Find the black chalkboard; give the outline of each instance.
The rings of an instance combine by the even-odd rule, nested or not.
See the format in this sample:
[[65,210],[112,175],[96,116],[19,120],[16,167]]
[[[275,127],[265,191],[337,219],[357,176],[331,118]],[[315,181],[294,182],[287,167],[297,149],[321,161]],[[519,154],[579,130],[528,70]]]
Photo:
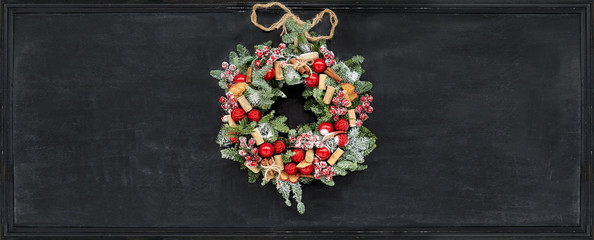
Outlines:
[[[223,94],[208,72],[218,67],[238,42],[249,46],[269,40],[280,42],[279,32],[265,33],[250,25],[250,4],[105,5],[25,4],[4,4],[4,80],[2,108],[3,192],[3,232],[5,236],[167,235],[356,234],[386,235],[452,233],[471,234],[543,234],[569,236],[591,236],[591,128],[590,1],[582,4],[488,5],[404,5],[381,3],[366,5],[305,3],[288,5],[307,19],[326,6],[335,9],[341,22],[329,47],[343,59],[359,54],[366,57],[364,79],[374,83],[374,116],[365,124],[378,135],[378,147],[367,159],[370,169],[336,179],[336,188],[317,184],[304,187],[305,216],[285,206],[274,188],[247,183],[247,176],[234,162],[222,159],[215,141],[222,113],[216,101]],[[293,109],[293,125],[309,118],[298,109],[300,102],[279,103],[277,109]],[[272,22],[274,15],[266,15],[262,20]]]

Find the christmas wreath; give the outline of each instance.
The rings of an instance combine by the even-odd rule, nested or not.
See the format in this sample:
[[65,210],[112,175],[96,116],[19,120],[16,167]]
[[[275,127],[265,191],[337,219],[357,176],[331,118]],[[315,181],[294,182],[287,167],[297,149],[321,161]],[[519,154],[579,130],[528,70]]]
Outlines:
[[[334,186],[333,176],[345,176],[350,171],[360,171],[367,168],[364,158],[376,147],[376,136],[362,124],[373,110],[371,105],[373,98],[370,94],[372,83],[360,80],[364,71],[361,66],[364,58],[359,55],[342,62],[326,45],[326,41],[332,37],[338,21],[333,11],[326,9],[321,12],[311,21],[302,21],[282,4],[274,2],[267,4],[255,4],[252,13],[252,23],[267,32],[283,26],[282,42],[274,47],[271,41],[255,46],[254,54],[241,44],[237,45],[237,51],[230,52],[228,61],[221,62],[222,69],[210,71],[211,76],[218,80],[218,84],[227,93],[219,99],[225,114],[222,118],[223,124],[216,141],[222,148],[222,157],[241,163],[241,169],[247,169],[248,182],[254,183],[262,176],[262,185],[269,183],[275,185],[287,205],[291,206],[290,198],[292,193],[299,212],[303,214],[306,206],[301,202],[302,194],[301,186],[318,180],[329,186]],[[277,98],[286,98],[281,88],[285,85],[306,84],[302,96],[306,99],[305,110],[313,112],[317,118],[316,122],[302,124],[293,130],[285,124],[287,117],[276,115],[271,108]],[[267,8],[277,5],[286,12],[280,20],[268,28],[257,23],[256,9]],[[309,30],[319,22],[327,12],[330,16],[332,27],[329,36],[320,36]]]

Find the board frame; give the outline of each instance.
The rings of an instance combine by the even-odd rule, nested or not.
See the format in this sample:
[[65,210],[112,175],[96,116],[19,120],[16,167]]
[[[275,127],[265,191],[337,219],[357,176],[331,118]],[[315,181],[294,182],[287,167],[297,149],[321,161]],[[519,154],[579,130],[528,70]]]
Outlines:
[[591,71],[592,67],[592,1],[583,1],[571,3],[544,1],[540,3],[482,3],[474,1],[461,1],[455,4],[428,3],[424,4],[409,4],[386,2],[374,2],[363,4],[330,2],[324,3],[309,1],[286,4],[294,10],[318,10],[325,7],[331,8],[338,13],[348,11],[367,12],[371,13],[379,12],[448,13],[456,14],[473,13],[516,13],[563,14],[568,13],[581,14],[581,52],[582,122],[581,131],[583,138],[581,143],[580,176],[580,226],[537,227],[533,226],[519,227],[502,226],[492,227],[408,227],[348,229],[334,228],[314,230],[267,228],[250,229],[244,228],[202,228],[198,227],[186,228],[112,227],[77,227],[71,226],[49,227],[23,227],[14,224],[13,182],[12,121],[12,76],[13,58],[12,54],[14,26],[13,17],[17,14],[59,13],[63,14],[74,13],[185,13],[220,12],[240,12],[251,11],[252,2],[228,2],[216,3],[204,2],[164,4],[145,3],[103,4],[85,3],[65,4],[54,1],[36,2],[12,0],[2,3],[2,88],[0,92],[1,106],[1,137],[0,142],[2,153],[0,161],[1,173],[1,220],[0,238],[57,237],[102,237],[109,236],[135,238],[141,237],[258,237],[291,236],[295,237],[316,236],[384,237],[397,236],[433,236],[437,237],[460,236],[488,236],[492,237],[515,236],[533,237],[538,236],[583,238],[594,239],[592,227],[593,220],[592,195],[594,183],[592,177],[593,157],[592,124],[593,108]]

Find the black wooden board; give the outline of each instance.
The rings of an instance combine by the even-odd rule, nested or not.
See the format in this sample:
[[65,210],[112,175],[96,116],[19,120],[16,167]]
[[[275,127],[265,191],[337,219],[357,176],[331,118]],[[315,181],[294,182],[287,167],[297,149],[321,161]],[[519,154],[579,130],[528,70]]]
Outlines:
[[[358,54],[366,57],[364,79],[374,83],[374,113],[366,125],[379,137],[377,149],[367,158],[368,170],[336,178],[335,188],[317,184],[304,186],[305,216],[285,206],[274,187],[247,183],[247,176],[236,163],[221,158],[215,139],[223,112],[216,101],[223,93],[207,72],[216,69],[238,42],[250,46],[269,40],[280,42],[279,32],[264,33],[249,23],[250,4],[109,5],[23,4],[4,4],[4,81],[2,108],[3,192],[3,236],[137,235],[332,234],[398,235],[403,234],[542,234],[568,236],[589,236],[591,223],[591,129],[590,2],[579,4],[420,5],[376,4],[370,5],[305,3],[288,5],[306,19],[326,6],[335,10],[341,23],[329,46],[342,60]],[[276,106],[292,117],[292,125],[308,119],[295,101]],[[272,22],[273,15],[266,15],[262,20]]]

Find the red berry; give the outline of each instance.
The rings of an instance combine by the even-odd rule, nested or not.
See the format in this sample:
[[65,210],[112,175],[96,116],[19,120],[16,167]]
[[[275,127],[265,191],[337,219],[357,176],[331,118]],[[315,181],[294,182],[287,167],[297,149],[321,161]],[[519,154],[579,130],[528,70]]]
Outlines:
[[246,82],[246,75],[242,74],[238,74],[234,79],[234,83],[242,82]]
[[300,162],[304,159],[305,155],[305,152],[301,149],[294,149],[291,151],[295,154],[290,158],[295,162]]
[[239,140],[235,137],[230,137],[229,140],[233,143],[237,143],[238,141]]
[[338,99],[339,98],[343,98],[344,96],[344,92],[343,91],[339,91],[337,94]]
[[367,120],[368,117],[367,114],[363,113],[362,112],[359,116],[359,118],[363,121]]
[[361,96],[360,99],[362,102],[366,102],[366,97],[365,96]]
[[339,120],[334,123],[334,127],[336,130],[337,131],[346,131],[348,129],[349,125],[348,121],[346,119],[340,118]]
[[310,74],[305,80],[305,84],[309,87],[313,87],[311,88],[318,86],[319,80],[318,75],[314,73],[310,73]]
[[324,60],[319,58],[317,59],[315,59],[311,67],[314,71],[319,73],[324,72],[324,71],[326,68],[326,64]]
[[370,106],[366,109],[367,113],[372,113],[373,111],[373,107]]
[[356,106],[355,111],[359,112],[363,111],[363,107],[361,105],[357,105],[359,106]]
[[256,67],[257,68],[261,67],[261,61],[260,60],[256,60],[254,63]]
[[275,76],[275,72],[273,68],[271,68],[266,74],[264,77],[264,80],[272,80]]
[[361,120],[357,120],[356,122],[356,126],[359,127],[361,127],[363,123]]
[[279,49],[275,49],[275,54],[280,55],[281,54],[281,50]]
[[219,100],[220,103],[222,103],[226,102],[226,98],[224,97],[220,97]]
[[256,122],[258,122],[261,118],[262,114],[261,113],[258,109],[252,109],[247,115],[249,121]]
[[288,163],[290,164],[286,164],[284,167],[285,172],[290,175],[294,175],[296,174],[298,169],[296,167],[295,163]]
[[325,160],[329,158],[331,154],[329,149],[325,147],[321,147],[323,148],[318,148],[315,150],[315,154],[322,160]]
[[335,97],[332,99],[332,103],[336,105],[338,105],[340,101],[341,100],[337,97]]
[[348,144],[348,138],[347,134],[339,134],[338,136],[337,134],[338,145],[339,147],[343,147]]
[[270,157],[274,154],[275,150],[272,144],[268,143],[263,143],[259,148],[259,152],[261,156],[265,158]]
[[333,132],[333,127],[331,123],[328,122],[324,122],[320,124],[319,129],[320,134],[325,135],[329,134],[329,133]]
[[367,100],[368,102],[372,102],[373,101],[373,97],[371,96],[367,96]]
[[262,54],[262,50],[260,49],[256,49],[256,52],[255,53],[258,58],[261,58],[263,53]]
[[303,174],[310,174],[313,170],[313,164],[311,164],[307,166],[299,169],[300,173]]
[[339,120],[339,116],[333,116],[333,121],[338,121]]
[[231,118],[236,122],[237,122],[244,118],[246,115],[245,111],[241,108],[235,108],[237,109],[233,109],[233,111],[231,113]]
[[279,154],[285,151],[286,146],[285,144],[282,140],[278,140],[273,143],[273,146],[275,150],[275,154]]
[[342,99],[341,104],[344,106],[348,106],[350,103],[351,102],[347,99]]

